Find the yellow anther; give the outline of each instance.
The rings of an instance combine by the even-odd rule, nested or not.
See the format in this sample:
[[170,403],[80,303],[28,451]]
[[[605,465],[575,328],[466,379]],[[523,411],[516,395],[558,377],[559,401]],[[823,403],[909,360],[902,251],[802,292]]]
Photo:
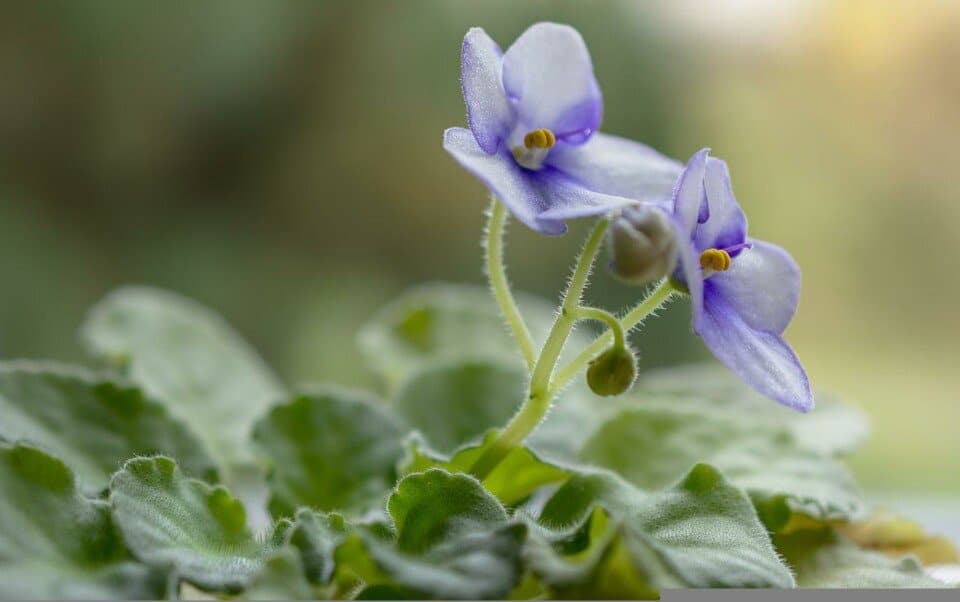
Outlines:
[[704,250],[700,257],[700,264],[703,270],[711,270],[714,272],[724,271],[730,268],[731,260],[730,256],[727,251],[714,248]]
[[544,128],[529,131],[524,137],[524,146],[528,149],[538,148],[545,149],[552,148],[556,143],[556,138],[551,130]]

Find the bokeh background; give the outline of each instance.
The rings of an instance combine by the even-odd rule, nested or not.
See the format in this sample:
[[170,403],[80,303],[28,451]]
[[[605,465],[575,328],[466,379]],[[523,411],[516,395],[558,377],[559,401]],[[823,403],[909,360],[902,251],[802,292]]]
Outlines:
[[[433,279],[481,283],[479,239],[486,191],[441,150],[442,129],[466,122],[458,83],[460,39],[470,26],[481,25],[505,46],[535,20],[556,20],[576,25],[588,42],[606,101],[604,130],[644,141],[679,159],[708,144],[731,165],[736,194],[750,216],[753,234],[789,247],[805,271],[800,311],[788,334],[818,387],[837,391],[860,404],[872,417],[875,435],[853,464],[864,486],[891,498],[906,494],[957,500],[960,495],[960,261],[956,245],[960,211],[956,168],[960,153],[960,1],[668,0],[653,2],[350,2],[4,2],[0,11],[0,357],[84,358],[75,334],[87,308],[115,286],[136,282],[173,289],[216,308],[252,341],[286,380],[371,385],[353,344],[354,331],[380,306],[411,284]],[[584,226],[565,237],[545,239],[515,226],[509,242],[510,271],[519,288],[555,297]],[[709,358],[689,331],[687,311],[677,304],[637,340],[647,367]],[[590,297],[611,307],[627,304],[638,292],[600,276]]]

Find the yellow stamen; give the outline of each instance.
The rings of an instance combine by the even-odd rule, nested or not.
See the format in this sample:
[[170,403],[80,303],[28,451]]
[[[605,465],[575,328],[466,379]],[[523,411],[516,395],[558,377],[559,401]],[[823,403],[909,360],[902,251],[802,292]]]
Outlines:
[[524,146],[528,149],[536,148],[547,149],[552,148],[556,143],[556,138],[551,130],[544,128],[529,131],[524,137]]
[[700,257],[700,264],[703,270],[711,270],[715,272],[725,271],[730,268],[731,260],[730,256],[727,251],[714,248],[704,250]]

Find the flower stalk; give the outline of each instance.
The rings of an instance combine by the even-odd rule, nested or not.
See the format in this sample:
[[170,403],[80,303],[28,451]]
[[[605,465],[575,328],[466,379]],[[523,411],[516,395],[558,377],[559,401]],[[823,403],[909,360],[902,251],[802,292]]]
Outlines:
[[520,312],[510,288],[503,258],[503,241],[507,214],[505,206],[493,196],[488,214],[489,218],[485,247],[486,253],[486,270],[493,295],[517,342],[529,371],[533,371],[537,355],[535,344],[527,326]]
[[564,294],[560,309],[545,343],[534,365],[527,397],[522,406],[487,450],[476,462],[469,471],[482,481],[508,454],[528,437],[544,418],[558,390],[551,382],[552,377],[561,352],[580,314],[580,301],[610,221],[604,217],[598,221],[591,232],[581,252],[568,286]]

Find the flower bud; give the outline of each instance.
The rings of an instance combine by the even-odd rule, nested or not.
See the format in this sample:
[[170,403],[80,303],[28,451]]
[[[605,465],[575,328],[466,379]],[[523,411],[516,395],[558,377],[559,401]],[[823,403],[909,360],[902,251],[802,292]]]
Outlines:
[[612,260],[609,267],[613,274],[623,280],[632,284],[646,284],[662,278],[673,271],[677,256],[677,239],[675,231],[666,214],[659,209],[645,205],[626,207],[611,225],[608,234],[608,245]]
[[612,347],[590,362],[587,372],[587,382],[592,391],[598,395],[605,396],[613,396],[621,394],[628,390],[633,383],[637,374],[636,360],[632,352],[624,347]]

